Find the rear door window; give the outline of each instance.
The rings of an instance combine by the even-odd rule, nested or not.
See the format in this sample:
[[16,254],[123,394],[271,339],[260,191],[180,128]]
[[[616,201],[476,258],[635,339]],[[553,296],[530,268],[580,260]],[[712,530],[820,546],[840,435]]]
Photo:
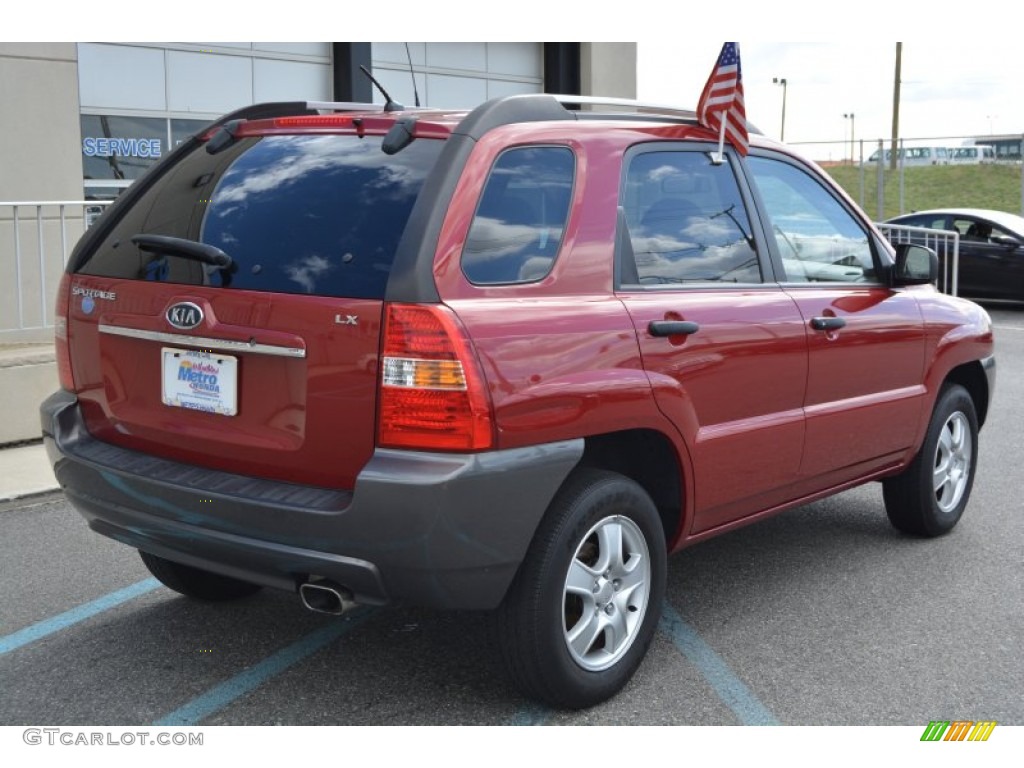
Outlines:
[[[382,153],[380,137],[340,135],[290,135],[246,139],[214,156],[200,148],[183,160],[132,206],[105,240],[78,269],[81,274],[262,291],[382,299],[398,243],[425,178],[436,161],[443,142],[421,139],[394,156]],[[130,240],[136,234],[170,235],[216,246],[232,257],[235,266],[228,271],[177,256],[141,251]]]

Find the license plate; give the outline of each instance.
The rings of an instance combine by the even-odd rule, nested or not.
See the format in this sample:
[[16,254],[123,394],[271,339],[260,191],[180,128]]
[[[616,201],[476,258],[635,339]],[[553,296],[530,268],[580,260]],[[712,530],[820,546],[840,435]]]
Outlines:
[[237,414],[237,357],[204,352],[163,347],[162,352],[162,402],[169,406],[178,407],[229,416]]

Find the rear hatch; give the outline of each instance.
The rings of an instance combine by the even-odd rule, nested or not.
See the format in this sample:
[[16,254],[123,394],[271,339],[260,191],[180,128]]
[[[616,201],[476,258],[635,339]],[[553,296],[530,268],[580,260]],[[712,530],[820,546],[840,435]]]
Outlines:
[[[212,154],[201,145],[170,168],[123,213],[106,236],[71,262],[67,328],[74,381],[89,432],[101,440],[166,458],[215,469],[324,487],[350,488],[374,447],[378,357],[384,295],[395,251],[425,177],[435,164],[443,142],[420,138],[393,156],[381,151],[381,136],[367,133],[361,119],[317,123],[315,117],[291,122],[266,120],[248,124],[226,148]],[[230,257],[230,267],[218,262],[215,248]]]

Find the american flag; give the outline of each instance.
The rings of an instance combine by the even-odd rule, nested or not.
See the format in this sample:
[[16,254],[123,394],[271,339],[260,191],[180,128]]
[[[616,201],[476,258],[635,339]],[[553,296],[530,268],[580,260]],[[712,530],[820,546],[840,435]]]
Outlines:
[[723,114],[725,115],[726,137],[742,155],[747,155],[749,144],[746,122],[740,60],[739,44],[735,42],[725,42],[715,67],[704,88],[697,109],[699,123],[718,134],[721,130]]

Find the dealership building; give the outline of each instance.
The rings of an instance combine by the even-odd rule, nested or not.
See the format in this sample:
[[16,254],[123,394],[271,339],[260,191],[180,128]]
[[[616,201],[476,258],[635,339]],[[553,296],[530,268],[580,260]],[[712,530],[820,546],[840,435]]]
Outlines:
[[636,43],[261,43],[0,43],[0,89],[5,107],[0,116],[0,166],[0,201],[111,199],[184,138],[222,114],[253,103],[272,101],[350,101],[384,103],[360,68],[367,67],[396,101],[404,104],[443,107],[472,107],[496,96],[543,92],[636,97]]

